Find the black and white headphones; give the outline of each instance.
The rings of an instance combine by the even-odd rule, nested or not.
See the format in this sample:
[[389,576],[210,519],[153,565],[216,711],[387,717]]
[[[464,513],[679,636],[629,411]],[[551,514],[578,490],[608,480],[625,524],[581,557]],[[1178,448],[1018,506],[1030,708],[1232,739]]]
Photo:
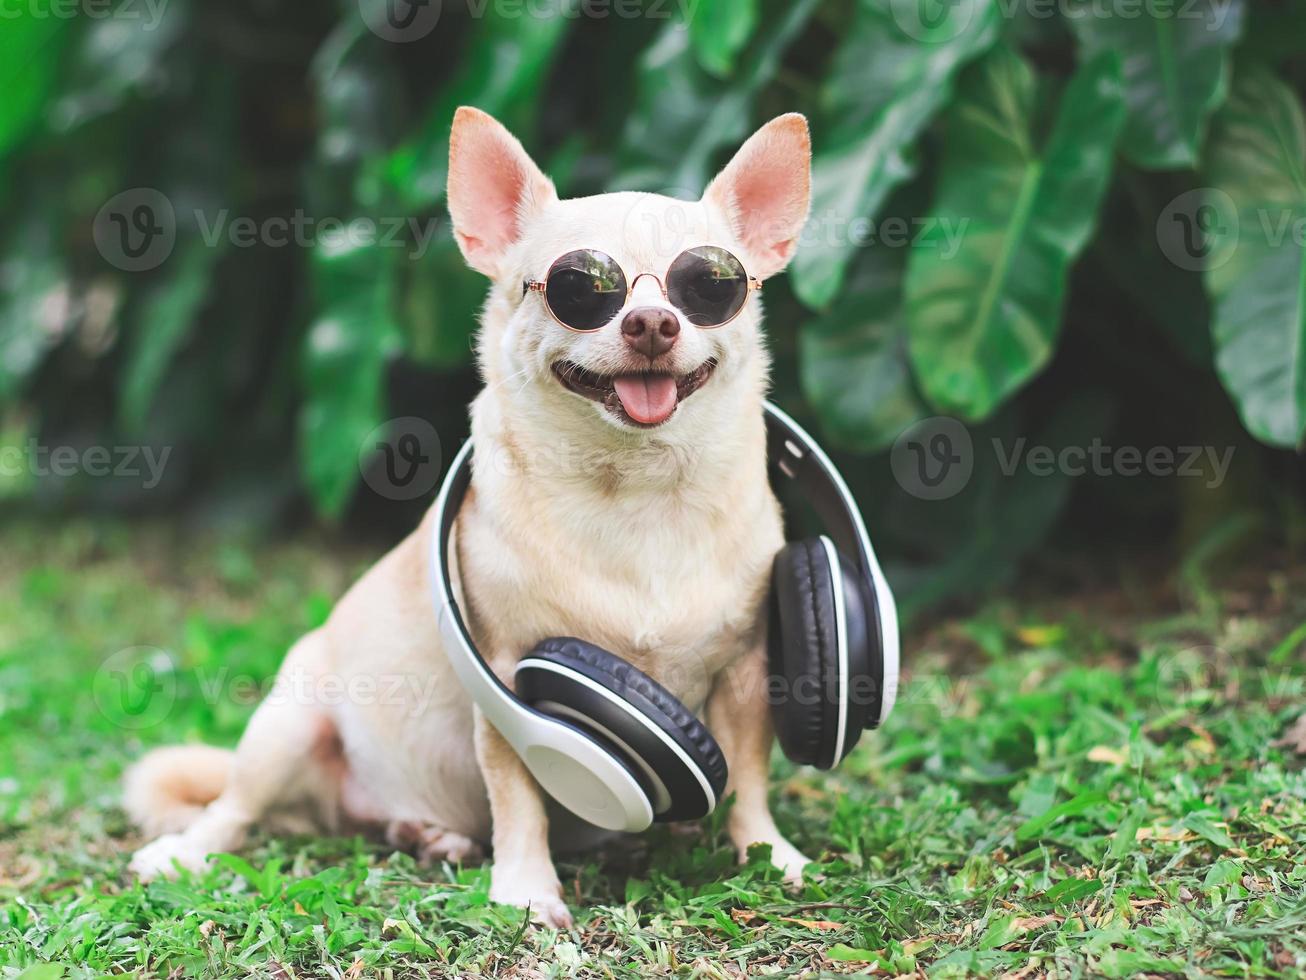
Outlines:
[[[542,641],[517,665],[514,693],[498,680],[477,651],[457,606],[448,564],[450,534],[472,476],[470,439],[455,458],[437,500],[432,544],[432,589],[446,654],[472,700],[512,746],[545,792],[582,819],[601,828],[632,832],[646,829],[653,821],[688,820],[708,815],[720,801],[727,783],[727,762],[712,735],[685,705],[633,665],[579,638],[553,638]],[[899,645],[896,607],[855,503],[841,475],[810,435],[774,405],[765,403],[768,449],[773,479],[795,481],[829,534],[786,544],[774,560],[768,629],[774,724],[782,748],[792,761],[827,769],[844,759],[864,729],[877,727],[890,712],[898,692]]]

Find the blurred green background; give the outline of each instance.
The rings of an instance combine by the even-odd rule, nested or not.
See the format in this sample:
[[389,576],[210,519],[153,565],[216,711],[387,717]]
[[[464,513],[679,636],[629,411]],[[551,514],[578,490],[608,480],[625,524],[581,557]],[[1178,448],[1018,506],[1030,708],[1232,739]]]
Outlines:
[[[484,280],[465,268],[450,236],[443,199],[449,123],[458,104],[479,105],[513,129],[567,197],[625,188],[695,196],[753,127],[786,110],[807,113],[814,135],[814,214],[793,267],[767,287],[767,328],[775,355],[775,397],[827,440],[854,486],[907,611],[1001,585],[1023,567],[1045,583],[1180,581],[1249,546],[1293,558],[1306,535],[1299,450],[1306,424],[1306,4],[1291,2],[1004,0],[646,0],[367,0],[314,4],[277,0],[106,0],[73,5],[17,0],[0,21],[0,503],[9,518],[82,512],[177,516],[200,525],[269,534],[319,521],[390,540],[410,529],[431,494],[399,502],[364,477],[385,462],[375,432],[393,418],[428,418],[447,448],[465,433],[465,408],[478,386],[470,355]],[[958,419],[962,442],[937,443],[939,416]],[[956,452],[966,461],[940,493],[935,478]],[[140,475],[143,460],[168,452],[156,481]]]

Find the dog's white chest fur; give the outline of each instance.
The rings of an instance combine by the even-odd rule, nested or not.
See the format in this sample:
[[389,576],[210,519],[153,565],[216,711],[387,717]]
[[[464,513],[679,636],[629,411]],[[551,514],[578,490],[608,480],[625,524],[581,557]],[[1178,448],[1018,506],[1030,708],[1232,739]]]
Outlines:
[[[477,408],[477,443],[491,459],[516,465],[478,466],[471,495],[460,518],[458,556],[473,629],[489,661],[504,674],[542,638],[573,635],[605,648],[647,673],[696,711],[701,706],[715,676],[731,661],[758,642],[771,561],[783,539],[777,505],[766,480],[763,444],[759,440],[752,460],[661,459],[644,444],[638,452],[614,455],[606,472],[599,461],[583,464],[532,461],[497,424],[496,412]],[[754,437],[761,440],[761,418]],[[511,617],[495,614],[511,608]]]

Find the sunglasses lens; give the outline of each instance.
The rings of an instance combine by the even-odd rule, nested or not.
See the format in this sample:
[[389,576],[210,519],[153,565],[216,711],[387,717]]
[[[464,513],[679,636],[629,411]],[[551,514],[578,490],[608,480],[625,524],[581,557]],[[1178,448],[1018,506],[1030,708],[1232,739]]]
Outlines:
[[667,293],[669,301],[683,312],[692,324],[707,327],[721,325],[736,315],[747,300],[748,279],[742,264],[734,255],[724,249],[712,246],[703,246],[686,250],[676,258],[667,273]]
[[566,326],[583,331],[598,329],[612,319],[625,303],[627,286],[622,270],[613,258],[597,250],[577,250],[563,255],[551,267],[546,278],[545,299],[554,316]]

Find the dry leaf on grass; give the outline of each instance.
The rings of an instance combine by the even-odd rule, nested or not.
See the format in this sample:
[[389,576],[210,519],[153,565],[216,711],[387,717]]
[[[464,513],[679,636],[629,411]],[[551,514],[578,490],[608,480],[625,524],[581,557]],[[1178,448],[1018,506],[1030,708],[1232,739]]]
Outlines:
[[779,921],[787,922],[797,924],[809,929],[820,931],[832,931],[837,930],[843,927],[841,923],[834,922],[826,920],[816,920],[788,917],[779,917]]
[[1138,841],[1153,840],[1161,842],[1185,842],[1195,839],[1196,835],[1182,828],[1171,826],[1156,825],[1139,827],[1134,837]]
[[1279,747],[1286,748],[1300,755],[1306,755],[1306,712],[1299,717],[1295,723],[1288,728],[1283,737],[1274,744]]
[[745,908],[736,908],[730,910],[729,914],[732,920],[738,925],[745,927],[754,927],[750,924],[757,922],[756,928],[765,928],[767,924],[758,913],[751,909]]
[[1103,745],[1099,745],[1090,749],[1087,755],[1088,761],[1118,765],[1126,765],[1129,759],[1128,748],[1121,749]]

